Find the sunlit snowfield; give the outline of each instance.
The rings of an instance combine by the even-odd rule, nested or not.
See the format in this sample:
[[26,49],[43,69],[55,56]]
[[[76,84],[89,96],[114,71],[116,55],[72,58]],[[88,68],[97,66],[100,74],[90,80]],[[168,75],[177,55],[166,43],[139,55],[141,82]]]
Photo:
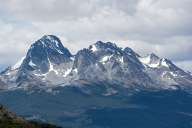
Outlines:
[[126,127],[135,128],[188,128],[192,127],[192,95],[188,93],[179,90],[175,91],[132,91],[121,91],[124,93],[111,96],[107,96],[99,95],[103,89],[96,87],[91,91],[95,94],[82,93],[82,90],[80,89],[70,87],[61,87],[54,90],[43,91],[37,90],[35,92],[18,90],[17,91],[1,92],[0,95],[0,103],[6,105],[10,109],[15,112],[19,115],[23,116],[28,119],[33,119],[37,120],[46,121],[65,127],[100,128],[128,128]]

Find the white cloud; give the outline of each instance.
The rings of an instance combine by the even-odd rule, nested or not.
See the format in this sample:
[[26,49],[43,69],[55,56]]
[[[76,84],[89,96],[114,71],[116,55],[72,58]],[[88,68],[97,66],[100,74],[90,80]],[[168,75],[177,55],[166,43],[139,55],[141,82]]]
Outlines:
[[20,57],[24,55],[30,44],[45,34],[54,34],[60,37],[64,45],[74,52],[99,40],[117,42],[120,46],[124,47],[128,46],[131,47],[141,54],[145,54],[153,52],[156,53],[162,57],[167,57],[176,61],[192,61],[192,56],[190,56],[192,45],[192,31],[191,27],[192,15],[191,16],[192,9],[190,5],[192,5],[192,1],[190,0],[143,0],[96,0],[64,0],[60,1],[56,0],[9,0],[0,0],[1,3],[0,8],[0,24],[1,28],[0,37],[0,64],[12,64]]
[[188,71],[192,73],[192,68],[191,67],[192,63],[191,59],[190,61],[184,61],[176,62],[176,65],[180,67],[186,71]]

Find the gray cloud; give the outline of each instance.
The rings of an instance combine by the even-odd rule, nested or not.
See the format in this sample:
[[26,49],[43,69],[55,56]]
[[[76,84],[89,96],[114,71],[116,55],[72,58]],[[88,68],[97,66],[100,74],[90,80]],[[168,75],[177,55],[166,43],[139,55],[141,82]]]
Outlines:
[[60,1],[56,0],[32,0],[34,1],[26,0],[0,0],[1,3],[0,8],[0,24],[1,28],[0,35],[0,63],[5,64],[13,64],[18,59],[25,54],[27,49],[31,43],[45,34],[54,34],[59,36],[62,40],[65,46],[75,53],[79,49],[86,47],[98,40],[117,42],[120,46],[124,47],[128,46],[131,47],[141,54],[146,54],[152,52],[156,53],[160,56],[170,58],[182,66],[187,65],[189,66],[184,66],[190,68],[192,64],[192,56],[190,56],[192,48],[192,31],[191,27],[192,15],[191,16],[192,9],[190,5],[192,5],[192,1],[190,0],[132,0],[64,0]]
[[98,11],[102,10],[106,8],[110,8],[114,9],[123,10],[130,13],[134,11],[138,0],[131,0],[119,2],[118,0],[77,0],[64,0],[60,1],[56,0],[40,0],[42,1],[36,0],[31,1],[27,0],[1,0],[3,1],[2,8],[9,9],[9,12],[13,12],[14,13],[20,18],[28,18],[31,20],[49,21],[52,22],[60,20],[64,20],[75,19],[85,17],[90,17],[95,14],[99,12]]

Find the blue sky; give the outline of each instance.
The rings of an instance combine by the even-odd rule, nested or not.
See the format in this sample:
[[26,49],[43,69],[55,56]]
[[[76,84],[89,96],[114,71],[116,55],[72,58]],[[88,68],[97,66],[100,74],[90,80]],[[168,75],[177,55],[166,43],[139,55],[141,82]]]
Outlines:
[[178,65],[186,70],[192,71],[192,58],[191,54],[192,48],[192,16],[191,14],[192,10],[191,6],[192,4],[192,0],[123,0],[61,0],[63,1],[55,0],[0,0],[0,25],[1,29],[0,34],[0,69],[3,67],[14,64],[18,60],[26,54],[27,50],[34,41],[46,34],[53,34],[58,36],[62,41],[64,46],[69,48],[74,53],[78,50],[91,44],[92,44],[98,40],[111,41],[122,47],[130,47],[140,54],[145,55],[153,52],[162,57],[168,58],[174,61]]

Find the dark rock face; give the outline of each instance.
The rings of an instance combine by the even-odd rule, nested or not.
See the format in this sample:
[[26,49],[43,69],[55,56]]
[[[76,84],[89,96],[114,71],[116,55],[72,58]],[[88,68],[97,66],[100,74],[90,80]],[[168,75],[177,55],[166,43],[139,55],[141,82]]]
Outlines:
[[49,72],[48,71],[50,67],[50,63],[56,64],[58,65],[65,62],[70,61],[70,57],[72,56],[68,49],[64,47],[59,39],[55,36],[51,35],[46,35],[48,36],[44,36],[39,40],[34,43],[29,50],[22,66],[28,70],[30,70],[41,69],[39,70],[43,73]]
[[150,59],[150,63],[153,63],[159,61],[160,58],[156,55],[153,53],[152,53],[149,55]]
[[52,65],[58,65],[71,61],[71,59],[70,59],[72,56],[68,49],[63,46],[60,40],[56,36],[52,35],[45,35],[40,39],[38,40],[33,44],[31,46],[27,53],[27,54],[17,74],[17,80],[16,82],[20,84],[21,83],[27,81],[37,81],[41,82],[42,81],[37,78],[34,78],[34,75],[30,73],[33,71],[39,71],[37,72],[43,74],[48,73]]
[[84,69],[85,71],[87,67],[91,65],[96,63],[96,57],[91,51],[87,49],[82,49],[84,50],[80,50],[75,57],[75,59],[74,63],[73,68],[77,68],[79,72],[80,73],[84,71]]

